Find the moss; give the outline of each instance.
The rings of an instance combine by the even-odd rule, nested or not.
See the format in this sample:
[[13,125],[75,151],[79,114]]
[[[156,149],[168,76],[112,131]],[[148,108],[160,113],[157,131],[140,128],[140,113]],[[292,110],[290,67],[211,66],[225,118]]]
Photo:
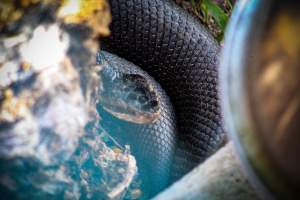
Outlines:
[[223,40],[224,34],[229,17],[231,13],[232,9],[233,6],[229,0],[176,0],[176,2],[195,16],[200,22],[206,26],[215,38],[217,40],[220,42]]
[[90,27],[97,33],[101,35],[109,35],[110,32],[108,26],[111,20],[110,12],[108,3],[104,0],[82,0],[78,1],[74,0],[65,0],[62,7],[60,9],[58,13],[58,16],[63,18],[64,22],[68,24],[76,24],[85,23]]
[[41,0],[2,0],[0,3],[0,30],[9,25],[15,23],[19,21],[28,13],[27,10],[34,6],[42,4],[43,7],[47,7],[54,8],[55,11],[58,11],[56,17],[62,19],[64,23],[69,24],[85,24],[92,28],[92,29],[96,35],[108,35],[110,32],[108,27],[111,20],[109,6],[106,0],[65,0],[61,1]]

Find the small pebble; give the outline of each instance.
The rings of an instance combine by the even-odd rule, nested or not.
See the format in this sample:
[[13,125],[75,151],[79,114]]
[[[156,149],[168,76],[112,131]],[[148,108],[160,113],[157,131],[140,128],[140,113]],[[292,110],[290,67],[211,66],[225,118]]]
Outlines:
[[122,152],[122,150],[120,148],[116,147],[114,147],[113,150],[116,154],[121,154]]
[[139,189],[135,189],[131,191],[131,199],[139,199],[141,197],[142,193],[143,192]]

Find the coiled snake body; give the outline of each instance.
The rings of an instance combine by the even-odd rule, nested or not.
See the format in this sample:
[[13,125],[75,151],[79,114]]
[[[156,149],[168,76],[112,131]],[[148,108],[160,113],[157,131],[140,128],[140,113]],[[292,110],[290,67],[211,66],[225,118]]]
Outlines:
[[[224,132],[222,127],[220,109],[218,100],[217,75],[218,71],[217,67],[219,47],[215,40],[199,22],[170,0],[110,0],[112,14],[111,35],[104,43],[105,48],[132,63],[126,61],[111,54],[105,54],[112,66],[118,66],[128,74],[133,73],[145,76],[149,81],[159,91],[158,100],[162,102],[159,120],[149,124],[138,124],[122,121],[102,110],[102,115],[104,123],[114,129],[113,132],[121,144],[130,144],[133,154],[137,157],[139,169],[146,180],[146,184],[150,185],[152,195],[164,188],[172,182],[182,176],[213,153],[224,141]],[[130,69],[133,63],[143,69],[146,73],[138,68]],[[166,92],[166,95],[155,82],[156,80]]]

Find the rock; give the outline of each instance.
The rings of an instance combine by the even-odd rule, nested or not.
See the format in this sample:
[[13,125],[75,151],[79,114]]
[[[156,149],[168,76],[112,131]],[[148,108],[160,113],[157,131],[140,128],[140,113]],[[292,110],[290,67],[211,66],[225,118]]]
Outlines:
[[[96,65],[96,53],[99,47],[96,37],[100,33],[107,34],[107,27],[98,24],[95,31],[85,20],[66,23],[62,16],[70,16],[67,14],[57,17],[58,5],[40,1],[32,7],[26,7],[30,12],[21,12],[24,16],[17,23],[13,20],[6,24],[1,24],[1,31],[3,35],[0,42],[0,184],[1,198],[30,199],[118,199],[124,196],[137,171],[135,159],[128,151],[121,151],[115,152],[103,142],[103,132],[98,126],[99,117],[95,105],[97,98],[97,88],[101,86],[101,79],[96,72],[102,68]],[[97,18],[106,10],[99,8]],[[85,17],[81,12],[80,17]]]
[[249,182],[249,177],[245,176],[240,160],[236,156],[234,147],[232,142],[229,142],[204,162],[168,188],[152,199],[157,200],[178,200],[182,199],[191,200],[195,200],[199,199],[204,200],[221,200],[225,199],[244,200],[261,200],[257,192]]

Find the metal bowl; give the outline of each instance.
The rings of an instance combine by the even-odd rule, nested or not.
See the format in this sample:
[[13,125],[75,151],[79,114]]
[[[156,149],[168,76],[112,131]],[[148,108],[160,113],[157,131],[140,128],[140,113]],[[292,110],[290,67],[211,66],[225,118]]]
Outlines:
[[271,199],[275,198],[286,199],[296,199],[300,190],[300,132],[300,39],[299,35],[300,29],[300,2],[294,0],[278,1],[241,0],[236,6],[232,16],[230,24],[226,34],[221,64],[220,80],[222,107],[224,112],[225,124],[229,133],[234,142],[237,152],[247,174],[254,187],[258,190],[263,199]]

